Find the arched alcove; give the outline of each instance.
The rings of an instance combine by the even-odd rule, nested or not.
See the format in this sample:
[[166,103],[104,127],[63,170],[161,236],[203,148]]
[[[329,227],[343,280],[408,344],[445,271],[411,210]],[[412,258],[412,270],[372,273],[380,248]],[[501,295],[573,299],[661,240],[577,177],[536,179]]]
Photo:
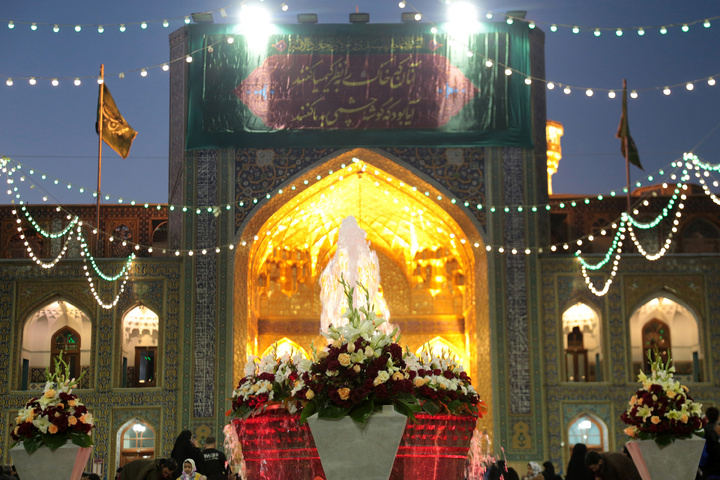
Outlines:
[[588,449],[600,452],[608,451],[609,447],[608,428],[604,421],[591,412],[585,412],[578,415],[571,420],[566,427],[565,434],[567,439],[566,446],[569,447],[568,456],[571,454],[573,446],[578,443],[582,443],[586,445]]
[[419,355],[426,347],[433,355],[441,357],[448,355],[456,358],[462,366],[467,363],[466,355],[454,345],[446,340],[441,336],[437,336],[435,337],[418,348],[416,352]]
[[587,382],[602,381],[602,362],[603,356],[602,341],[602,322],[598,310],[585,301],[577,301],[566,309],[562,314],[562,321],[563,363],[564,381],[575,382]]
[[701,342],[699,318],[693,309],[674,296],[663,291],[647,299],[633,311],[629,322],[632,358],[632,374],[633,380],[639,371],[645,369],[647,350],[656,347],[667,352],[676,369],[675,376],[682,382],[705,381],[704,368],[705,357]]
[[[322,270],[334,253],[340,222],[352,214],[366,233],[371,249],[377,252],[380,262],[381,289],[390,307],[391,322],[401,326],[402,343],[413,351],[429,340],[441,335],[467,362],[466,366],[482,399],[491,404],[490,342],[487,261],[481,232],[474,221],[442,191],[390,156],[366,149],[355,149],[328,157],[320,164],[287,181],[282,187],[282,194],[274,196],[241,225],[234,261],[234,381],[242,376],[246,354],[260,354],[274,342],[286,336],[305,348],[326,341],[319,334],[320,305],[318,279]],[[481,421],[493,424],[489,414]]]
[[156,441],[157,438],[155,429],[151,423],[143,419],[137,417],[128,421],[121,426],[116,433],[116,466],[121,467],[130,462],[139,459],[151,459],[155,457]]
[[159,363],[160,359],[158,355],[159,333],[159,317],[153,310],[144,305],[137,305],[125,312],[122,317],[121,341],[122,351],[120,383],[120,387],[132,387],[139,388],[156,387],[159,375]]
[[309,358],[307,351],[297,343],[286,337],[282,338],[268,347],[262,352],[261,357],[263,357],[274,352],[275,351],[277,357],[279,358],[286,354],[288,354],[292,356],[299,353],[305,358]]
[[25,319],[22,329],[22,338],[19,361],[20,374],[18,387],[22,390],[37,390],[43,388],[45,380],[44,372],[51,366],[54,370],[53,356],[63,352],[63,357],[71,363],[72,372],[79,378],[84,370],[85,376],[81,379],[80,388],[88,388],[91,384],[89,373],[91,369],[92,324],[88,315],[73,304],[61,298],[57,298],[39,307]]

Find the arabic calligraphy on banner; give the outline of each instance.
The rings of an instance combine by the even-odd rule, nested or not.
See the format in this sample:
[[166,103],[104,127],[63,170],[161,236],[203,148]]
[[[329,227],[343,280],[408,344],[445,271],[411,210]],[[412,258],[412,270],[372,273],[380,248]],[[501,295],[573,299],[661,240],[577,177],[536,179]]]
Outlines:
[[529,72],[529,47],[527,28],[488,24],[484,32],[457,38],[430,33],[428,25],[286,25],[262,39],[235,34],[228,25],[188,26],[189,51],[203,50],[203,59],[189,64],[187,148],[243,147],[250,148],[360,146],[431,146],[532,145],[530,106],[530,89],[519,75],[506,76],[501,68],[486,68],[484,58],[492,58],[521,72]]
[[428,54],[372,55],[345,56],[296,54],[271,56],[233,91],[264,124],[273,129],[301,129],[436,128],[444,125],[478,94],[479,90],[458,68],[450,64],[445,57]]

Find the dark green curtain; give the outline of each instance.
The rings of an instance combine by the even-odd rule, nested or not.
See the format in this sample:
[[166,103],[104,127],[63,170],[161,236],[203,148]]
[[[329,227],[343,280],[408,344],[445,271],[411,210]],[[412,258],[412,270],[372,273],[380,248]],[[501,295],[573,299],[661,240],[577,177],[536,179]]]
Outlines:
[[[233,33],[235,25],[192,25],[188,27],[190,51],[198,51],[189,67],[187,149],[240,147],[247,148],[397,146],[505,146],[531,147],[530,87],[523,82],[529,70],[530,56],[527,25],[485,22],[483,32],[467,35],[431,34],[429,25],[418,24],[310,25],[282,25],[262,40]],[[517,73],[507,76],[498,64],[509,65]],[[489,69],[485,63],[490,58],[495,66]]]

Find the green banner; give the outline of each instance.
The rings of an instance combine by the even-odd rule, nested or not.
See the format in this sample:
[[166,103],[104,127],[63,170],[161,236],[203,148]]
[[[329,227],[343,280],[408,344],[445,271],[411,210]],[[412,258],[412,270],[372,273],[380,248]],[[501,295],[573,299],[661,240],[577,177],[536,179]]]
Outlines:
[[[529,71],[528,26],[499,23],[482,23],[482,32],[462,35],[435,34],[424,24],[302,25],[274,26],[271,32],[260,36],[232,33],[236,27],[227,25],[192,25],[188,27],[190,52],[196,52],[190,65],[187,142],[187,149],[240,147],[249,148],[299,147],[422,146],[508,146],[531,147],[530,87],[523,82]],[[506,75],[506,66],[513,70],[513,75]]]

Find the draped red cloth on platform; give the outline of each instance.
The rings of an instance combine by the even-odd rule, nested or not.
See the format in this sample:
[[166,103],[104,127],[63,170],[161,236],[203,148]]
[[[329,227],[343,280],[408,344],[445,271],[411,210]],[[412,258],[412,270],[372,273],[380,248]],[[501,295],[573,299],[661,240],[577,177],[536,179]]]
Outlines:
[[[233,420],[242,448],[248,480],[284,480],[290,478],[297,480],[325,480],[324,472],[308,426],[299,424],[299,416],[290,414],[283,410],[270,410],[260,415],[243,421]],[[390,480],[415,480],[419,478],[426,480],[441,480],[461,478],[465,467],[466,458],[477,418],[448,415],[436,415],[416,414],[418,423],[409,422],[403,435],[393,468]]]

